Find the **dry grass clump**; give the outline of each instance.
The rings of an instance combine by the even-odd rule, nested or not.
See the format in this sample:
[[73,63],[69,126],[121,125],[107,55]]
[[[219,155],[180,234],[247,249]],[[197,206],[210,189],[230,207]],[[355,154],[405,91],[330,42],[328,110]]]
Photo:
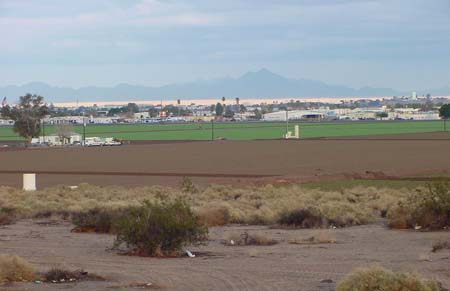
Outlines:
[[228,209],[224,207],[216,207],[212,206],[214,207],[202,208],[196,211],[196,214],[200,223],[209,226],[209,227],[214,226],[222,226],[228,224],[230,221],[230,214]]
[[396,273],[390,270],[378,266],[376,267],[356,269],[342,280],[337,287],[337,291],[401,291],[405,290],[412,291],[439,291],[441,290],[437,282],[424,280],[418,274],[400,273]]
[[267,238],[261,235],[253,234],[249,234],[248,232],[244,232],[244,233],[237,235],[239,234],[234,234],[229,237],[226,241],[225,244],[229,246],[267,246],[274,245],[278,243],[275,239]]
[[336,238],[333,234],[328,231],[319,231],[309,237],[297,239],[293,239],[289,240],[290,245],[291,244],[332,244],[337,242]]
[[43,278],[45,282],[52,283],[64,283],[82,281],[88,280],[93,281],[104,281],[104,278],[94,274],[91,274],[87,272],[82,270],[70,271],[66,269],[62,268],[53,268],[43,274]]
[[398,228],[403,229],[412,228],[426,230],[437,230],[450,228],[450,183],[446,182],[429,184],[427,189],[420,189],[397,202],[395,206],[388,212],[389,225],[393,228]]
[[0,255],[0,283],[13,282],[20,282],[31,281],[36,278],[34,268],[27,262],[23,259],[16,256],[12,256]]
[[289,185],[281,187],[276,187],[271,185],[242,187],[240,188],[222,185],[211,185],[205,188],[194,188],[188,180],[183,183],[183,188],[163,187],[159,186],[128,188],[117,186],[110,186],[104,187],[81,184],[77,189],[71,189],[67,187],[54,187],[37,191],[30,194],[21,190],[5,187],[0,187],[0,205],[7,207],[14,207],[23,215],[31,215],[48,211],[86,212],[91,209],[121,209],[141,205],[145,200],[155,203],[174,201],[181,198],[190,206],[203,222],[209,225],[220,225],[226,223],[268,224],[273,224],[277,222],[281,214],[287,213],[301,209],[314,210],[319,217],[324,218],[330,223],[337,225],[358,225],[374,221],[381,213],[386,212],[402,198],[407,196],[409,190],[403,189],[380,189],[373,187],[357,187],[340,191],[327,191],[304,188],[300,185]]

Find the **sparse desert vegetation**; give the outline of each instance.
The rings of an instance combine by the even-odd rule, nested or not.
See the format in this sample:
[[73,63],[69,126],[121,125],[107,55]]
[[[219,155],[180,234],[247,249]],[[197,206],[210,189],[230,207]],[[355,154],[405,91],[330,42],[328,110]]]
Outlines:
[[411,228],[427,230],[436,230],[450,228],[450,183],[446,182],[441,183],[430,184],[425,188],[420,188],[406,197],[397,202],[396,206],[390,209],[388,215],[389,221],[389,225],[394,228]]
[[[358,186],[343,188],[318,189],[295,184],[249,186],[245,187],[222,185],[198,186],[186,178],[178,187],[165,187],[159,186],[130,188],[122,187],[104,187],[82,184],[77,187],[54,187],[32,192],[4,187],[0,187],[0,206],[10,210],[16,224],[5,228],[21,227],[25,222],[31,224],[27,231],[22,232],[26,240],[32,237],[39,244],[41,235],[33,232],[42,225],[61,229],[56,240],[63,239],[64,233],[72,239],[77,238],[81,247],[77,248],[77,254],[87,241],[97,248],[96,256],[116,256],[111,260],[133,260],[117,253],[138,256],[178,257],[174,260],[193,262],[188,258],[181,258],[187,246],[198,257],[207,261],[209,256],[221,258],[225,267],[229,258],[252,261],[240,261],[236,264],[251,264],[274,256],[278,259],[308,262],[304,267],[306,274],[318,261],[337,262],[351,260],[353,267],[359,267],[361,259],[378,260],[378,256],[373,256],[360,248],[357,255],[352,249],[362,246],[381,252],[379,241],[372,241],[372,230],[382,236],[391,231],[380,225],[392,220],[394,211],[414,195],[422,194],[420,202],[445,197],[441,189],[448,189],[439,185],[421,186],[416,189],[397,187],[393,188]],[[354,282],[367,280],[354,277],[366,275],[382,281],[366,281],[371,286],[406,286],[413,286],[411,290],[434,291],[437,283],[424,280],[413,274],[399,274],[386,270],[379,271],[365,270],[349,276],[339,285],[340,290],[363,290]],[[427,243],[408,256],[409,264],[436,264],[436,270],[442,270],[441,281],[446,271],[441,267],[445,262],[432,256],[447,255],[438,251],[447,248],[445,233],[397,232],[406,237],[398,243],[391,242],[386,257],[391,258],[393,249],[409,240],[406,234],[433,235]],[[73,279],[97,286],[136,286],[131,282],[112,285],[106,281],[100,283],[94,282],[77,271],[68,271],[64,269],[53,269],[46,273],[35,273],[43,282],[58,283]],[[335,287],[344,274],[328,270],[324,267],[317,282]],[[68,233],[73,226],[66,221],[46,225],[46,221],[57,221],[62,218],[71,221],[75,226],[72,233]],[[82,235],[76,232],[108,233],[113,236]],[[423,209],[436,211],[436,204],[429,202]],[[425,258],[417,260],[417,255],[425,249],[427,253]],[[104,263],[93,272],[103,275]],[[139,283],[143,287],[154,288],[158,285]],[[198,245],[207,240],[208,227],[210,233],[207,246]],[[165,283],[178,275],[174,275],[160,280]],[[430,241],[435,241],[433,248],[436,253],[430,252]],[[183,283],[177,279],[176,287],[180,289]],[[362,238],[353,234],[359,232],[365,233]],[[91,256],[91,249],[85,255],[85,260]],[[204,272],[211,269],[211,265],[205,269],[198,265]],[[140,277],[139,282],[146,282],[146,278]],[[324,251],[331,257],[324,259]],[[293,265],[285,266],[291,272]],[[23,217],[33,220],[20,221]],[[424,276],[430,276],[426,268]],[[160,281],[152,277],[150,282]],[[223,230],[230,232],[224,237]],[[308,261],[312,253],[315,258]],[[231,246],[250,246],[241,248]],[[112,251],[106,251],[113,245]],[[46,235],[53,233],[53,228]],[[160,266],[166,263],[156,263]]]
[[34,268],[26,261],[24,259],[17,256],[0,255],[0,283],[15,282],[20,282],[31,281],[35,279],[36,277]]
[[327,191],[315,189],[305,188],[300,185],[289,185],[278,187],[272,185],[239,187],[219,185],[212,185],[198,189],[196,193],[186,192],[179,188],[158,186],[129,188],[121,187],[105,187],[82,184],[74,190],[63,186],[49,188],[29,193],[14,188],[0,187],[0,203],[5,207],[14,208],[18,216],[23,217],[55,213],[72,213],[87,212],[86,214],[74,215],[76,223],[81,226],[92,227],[93,223],[104,223],[100,228],[110,228],[109,224],[103,215],[102,210],[118,210],[141,205],[144,200],[154,203],[175,201],[180,198],[187,203],[197,215],[200,221],[210,226],[231,223],[266,224],[282,224],[295,227],[325,227],[330,225],[345,226],[366,224],[374,221],[398,202],[407,198],[411,191],[407,188],[395,189],[359,186],[348,189]]
[[412,291],[442,291],[437,282],[426,280],[417,274],[401,273],[397,273],[387,269],[377,266],[369,268],[362,268],[354,270],[351,274],[347,275],[339,284],[336,291],[376,291],[374,290],[397,291],[405,290]]

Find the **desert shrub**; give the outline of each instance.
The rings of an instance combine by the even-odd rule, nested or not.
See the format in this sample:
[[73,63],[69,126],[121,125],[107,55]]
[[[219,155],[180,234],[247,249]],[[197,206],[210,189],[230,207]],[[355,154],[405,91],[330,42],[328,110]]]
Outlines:
[[23,259],[19,257],[15,256],[6,256],[2,255],[0,258],[0,283],[11,282],[17,282],[32,281],[35,277],[35,271],[31,265]]
[[51,283],[60,283],[73,282],[85,280],[103,281],[105,279],[97,275],[91,274],[82,270],[78,270],[72,271],[62,268],[53,268],[43,274],[44,281]]
[[407,205],[407,201],[399,201],[396,206],[391,209],[388,213],[387,215],[389,227],[399,229],[404,229],[413,228],[414,226],[412,215],[413,208],[411,205]]
[[203,224],[209,226],[222,226],[228,224],[230,220],[230,214],[228,209],[224,207],[209,207],[207,208],[203,208],[197,211],[196,213],[200,224]]
[[247,232],[245,232],[237,236],[236,234],[230,236],[225,243],[226,245],[233,246],[265,246],[274,245],[278,243],[276,240],[259,235],[255,234],[250,234]]
[[117,236],[115,242],[116,248],[123,244],[130,248],[130,253],[146,256],[172,255],[180,252],[182,247],[189,244],[198,244],[204,242],[207,238],[208,228],[200,223],[188,205],[180,200],[173,202],[164,202],[157,204],[146,201],[140,206],[130,208],[126,213],[120,217],[117,226]]
[[43,276],[46,282],[51,282],[55,283],[66,282],[76,281],[78,277],[79,277],[81,272],[77,272],[69,271],[65,269],[57,268],[52,268],[47,272],[43,274]]
[[436,282],[424,280],[418,274],[400,273],[396,273],[387,269],[378,266],[376,267],[356,269],[342,280],[337,287],[337,291],[401,291],[405,290],[412,291],[440,291],[440,288]]
[[450,227],[450,183],[444,182],[439,183],[429,184],[427,190],[419,189],[404,200],[397,203],[397,207],[390,210],[388,217],[390,226],[396,228],[410,228],[418,226],[424,229],[431,229],[429,230],[441,229]]
[[109,233],[114,233],[114,227],[119,218],[126,210],[119,209],[121,210],[102,209],[96,208],[84,212],[80,212],[72,214],[72,223],[77,226],[73,231],[80,232],[86,232]]
[[15,208],[5,207],[0,207],[0,225],[8,225],[14,223],[16,220],[17,212]]
[[183,177],[181,184],[181,188],[183,192],[190,193],[195,193],[199,191],[193,182],[191,178],[187,177]]
[[278,223],[284,226],[299,228],[316,228],[321,227],[326,223],[326,219],[320,216],[317,210],[303,209],[297,209],[281,213],[281,214],[278,220]]

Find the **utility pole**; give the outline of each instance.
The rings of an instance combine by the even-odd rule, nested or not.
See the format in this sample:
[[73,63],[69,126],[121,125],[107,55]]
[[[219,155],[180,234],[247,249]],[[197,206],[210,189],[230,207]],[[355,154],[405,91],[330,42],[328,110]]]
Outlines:
[[84,117],[83,118],[83,147],[86,146],[86,142],[85,144],[86,138],[86,121]]
[[214,141],[214,119],[212,119],[211,122],[211,140]]
[[287,136],[289,128],[288,129],[289,125],[288,110],[289,109],[286,109],[286,136]]
[[42,133],[43,143],[45,143],[45,123],[43,118],[42,120]]
[[161,97],[161,105],[160,116],[162,122],[163,116],[163,101]]

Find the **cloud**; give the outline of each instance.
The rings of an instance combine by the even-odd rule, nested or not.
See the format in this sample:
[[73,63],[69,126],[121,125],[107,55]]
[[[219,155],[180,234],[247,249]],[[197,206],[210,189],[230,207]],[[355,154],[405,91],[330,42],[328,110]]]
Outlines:
[[[397,63],[400,68],[403,63],[433,62],[440,58],[442,63],[450,63],[450,57],[446,51],[450,44],[450,19],[447,14],[450,10],[450,0],[433,0],[433,5],[427,0],[232,0],[222,1],[200,0],[84,0],[71,1],[51,0],[0,0],[0,65],[49,65],[59,66],[81,64],[92,66],[121,65],[139,66],[143,65],[174,68],[181,66],[197,68],[203,72],[214,71],[214,66],[228,66],[245,71],[250,68],[256,69],[274,64],[290,64],[310,62],[337,64],[362,62],[392,65]],[[279,66],[277,71],[284,72]]]

